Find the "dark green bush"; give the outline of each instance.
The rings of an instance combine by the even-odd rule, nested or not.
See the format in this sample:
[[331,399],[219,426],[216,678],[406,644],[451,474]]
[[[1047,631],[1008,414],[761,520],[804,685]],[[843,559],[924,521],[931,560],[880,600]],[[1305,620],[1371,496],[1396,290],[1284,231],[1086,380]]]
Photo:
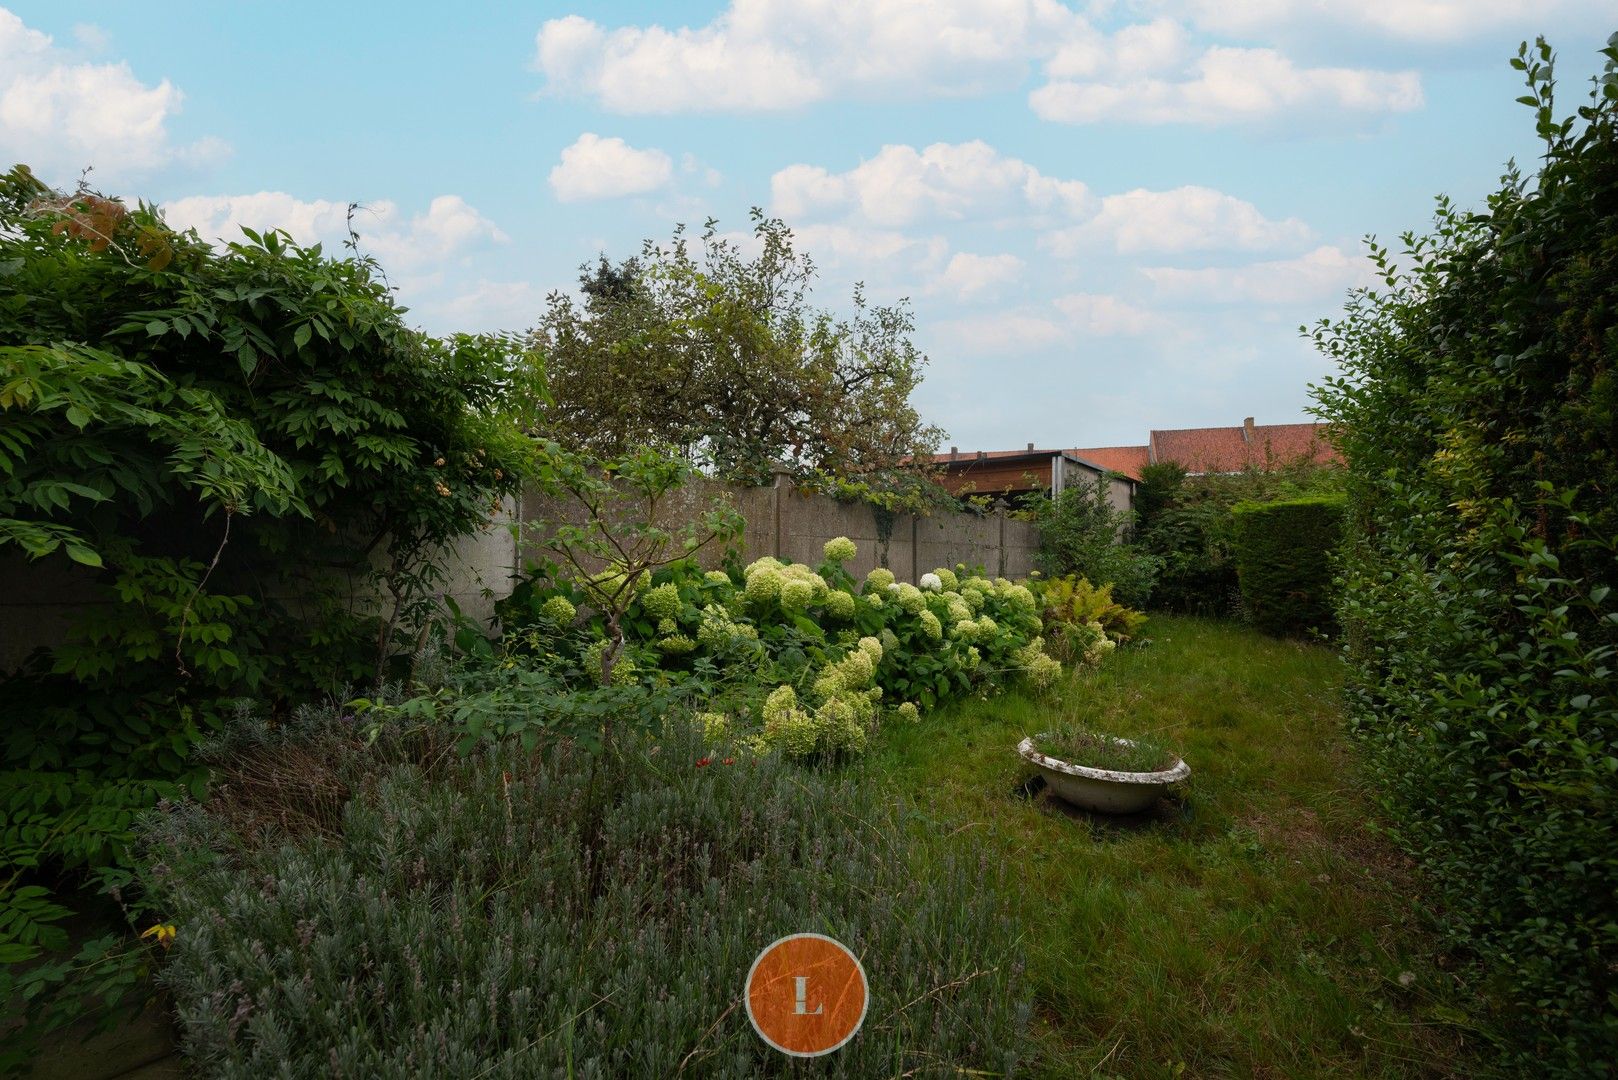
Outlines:
[[1135,542],[1163,563],[1150,598],[1153,609],[1215,617],[1238,615],[1241,603],[1234,553],[1233,506],[1244,501],[1266,502],[1341,492],[1342,469],[1304,460],[1267,462],[1264,468],[1251,467],[1234,474],[1187,475],[1182,467],[1169,461],[1146,465],[1134,501],[1139,518]]
[[1280,636],[1330,630],[1334,624],[1332,601],[1332,556],[1340,541],[1343,500],[1339,497],[1312,497],[1268,503],[1240,503],[1232,507],[1234,559],[1247,618],[1260,630]]
[[13,999],[13,964],[65,945],[65,906],[40,896],[123,884],[129,824],[141,810],[203,780],[189,750],[228,717],[237,698],[250,695],[278,705],[380,676],[418,648],[437,604],[446,544],[487,524],[501,497],[517,489],[532,446],[506,409],[528,386],[518,347],[499,337],[432,338],[412,330],[373,261],[301,247],[273,230],[217,249],[192,234],[171,231],[153,206],[130,207],[87,190],[55,192],[21,166],[0,175],[0,557],[16,576],[48,563],[90,578],[99,601],[83,607],[66,641],[43,643],[22,670],[0,675],[0,999]]
[[1513,1074],[1598,1077],[1618,1070],[1618,594],[1618,231],[1618,48],[1609,47],[1590,104],[1562,121],[1553,112],[1550,50],[1542,43],[1513,62],[1527,76],[1545,163],[1533,184],[1512,170],[1481,212],[1463,212],[1441,199],[1432,236],[1405,236],[1407,266],[1380,248],[1374,254],[1385,287],[1355,294],[1342,321],[1320,325],[1314,338],[1345,372],[1319,390],[1321,412],[1335,425],[1348,465],[1349,498],[1340,613],[1348,649],[1352,714],[1399,838],[1431,874],[1434,914],[1463,957],[1482,1001],[1499,1003],[1494,1029]]
[[859,1035],[815,1072],[858,1077],[978,1070],[1009,1075],[1029,1018],[1015,928],[1007,919],[996,866],[958,861],[880,787],[855,774],[805,771],[772,757],[730,756],[680,729],[658,741],[636,737],[601,755],[557,745],[536,756],[509,740],[465,759],[384,737],[366,750],[352,736],[243,751],[219,770],[223,787],[207,805],[174,805],[150,825],[148,889],[178,933],[162,978],[173,994],[184,1053],[202,1076],[575,1077],[796,1075],[793,1062],[759,1041],[739,1004],[744,978],[757,951],[784,934],[813,930],[838,938],[860,955],[872,986],[869,1014]]

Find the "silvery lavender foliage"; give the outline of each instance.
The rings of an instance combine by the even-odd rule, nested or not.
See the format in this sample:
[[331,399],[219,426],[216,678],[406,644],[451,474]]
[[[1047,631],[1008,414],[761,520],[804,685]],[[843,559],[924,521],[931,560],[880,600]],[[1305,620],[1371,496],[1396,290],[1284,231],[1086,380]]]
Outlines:
[[872,782],[854,773],[813,772],[777,760],[715,754],[694,734],[673,730],[659,742],[645,737],[595,755],[559,746],[531,756],[509,742],[436,763],[430,776],[413,763],[380,765],[344,808],[340,834],[245,845],[212,810],[182,805],[148,826],[145,878],[159,911],[179,929],[163,978],[173,993],[185,1052],[201,1076],[512,1077],[760,1076],[793,1072],[791,1060],[767,1048],[751,1029],[740,1001],[745,975],[758,950],[788,932],[829,933],[860,954],[871,983],[871,1005],[861,1033],[815,1071],[836,1076],[955,1075],[957,1066],[1011,1074],[1030,1019],[1014,926],[1002,912],[999,869],[959,857]]

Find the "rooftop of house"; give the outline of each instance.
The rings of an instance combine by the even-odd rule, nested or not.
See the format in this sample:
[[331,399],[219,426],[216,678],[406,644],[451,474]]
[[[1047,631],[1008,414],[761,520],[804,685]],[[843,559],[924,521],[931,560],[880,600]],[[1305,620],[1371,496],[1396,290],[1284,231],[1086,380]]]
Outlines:
[[1192,474],[1235,473],[1249,467],[1265,468],[1302,460],[1323,463],[1340,460],[1340,455],[1325,437],[1325,425],[1317,423],[1258,425],[1249,416],[1240,426],[1151,431],[1148,447],[1150,462],[1177,462]]
[[933,455],[932,462],[952,470],[970,469],[975,462],[1009,464],[1016,459],[1046,459],[1063,454],[1095,469],[1117,473],[1138,482],[1146,465],[1157,462],[1175,461],[1194,474],[1239,472],[1248,467],[1265,468],[1301,460],[1323,463],[1341,460],[1335,448],[1325,439],[1323,423],[1256,425],[1250,416],[1239,426],[1153,430],[1146,445],[1053,449],[1039,449],[1032,443],[1019,450],[963,451],[953,446],[949,452]]

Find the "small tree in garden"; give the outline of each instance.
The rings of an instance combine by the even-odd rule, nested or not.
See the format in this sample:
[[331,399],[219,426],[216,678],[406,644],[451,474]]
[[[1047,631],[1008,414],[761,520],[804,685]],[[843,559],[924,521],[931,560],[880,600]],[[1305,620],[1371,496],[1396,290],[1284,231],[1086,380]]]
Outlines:
[[563,293],[552,294],[533,336],[544,357],[551,398],[537,408],[537,424],[564,446],[610,459],[647,445],[694,460],[725,480],[746,483],[768,482],[772,463],[784,463],[801,479],[819,476],[854,481],[908,469],[908,463],[932,454],[942,433],[923,422],[910,401],[927,360],[911,340],[915,325],[907,305],[871,305],[856,288],[852,315],[842,318],[811,306],[809,290],[817,270],[808,255],[797,250],[786,224],[753,211],[753,236],[760,250],[751,258],[711,220],[695,243],[680,227],[667,247],[648,241],[638,258],[582,268],[582,303]]
[[639,591],[646,587],[656,569],[693,556],[711,544],[726,542],[740,534],[744,520],[723,494],[713,496],[698,512],[670,525],[668,506],[696,475],[689,462],[651,450],[603,462],[553,446],[547,455],[548,479],[572,510],[583,514],[582,525],[570,517],[532,523],[544,536],[542,545],[563,560],[604,622],[606,645],[600,652],[600,682],[609,686],[624,647],[623,619]]
[[1135,517],[1132,512],[1114,507],[1108,498],[1108,479],[1101,475],[1094,483],[1074,484],[1052,499],[1042,497],[1035,500],[1031,510],[1040,527],[1040,569],[1050,577],[1077,575],[1097,585],[1111,585],[1118,601],[1132,607],[1145,607],[1162,562],[1136,547],[1131,540]]

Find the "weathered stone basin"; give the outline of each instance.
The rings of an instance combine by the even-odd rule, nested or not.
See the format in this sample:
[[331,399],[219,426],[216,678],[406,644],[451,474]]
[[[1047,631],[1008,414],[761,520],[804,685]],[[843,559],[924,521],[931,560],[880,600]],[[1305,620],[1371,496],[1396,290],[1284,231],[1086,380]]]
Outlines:
[[[1088,767],[1048,756],[1036,749],[1036,741],[1048,738],[1045,734],[1022,739],[1017,752],[1038,770],[1048,785],[1059,797],[1081,808],[1113,814],[1136,813],[1150,808],[1163,794],[1169,785],[1188,778],[1191,769],[1179,758],[1167,769],[1151,772],[1120,772]],[[1129,739],[1115,739],[1120,745],[1133,745]]]

